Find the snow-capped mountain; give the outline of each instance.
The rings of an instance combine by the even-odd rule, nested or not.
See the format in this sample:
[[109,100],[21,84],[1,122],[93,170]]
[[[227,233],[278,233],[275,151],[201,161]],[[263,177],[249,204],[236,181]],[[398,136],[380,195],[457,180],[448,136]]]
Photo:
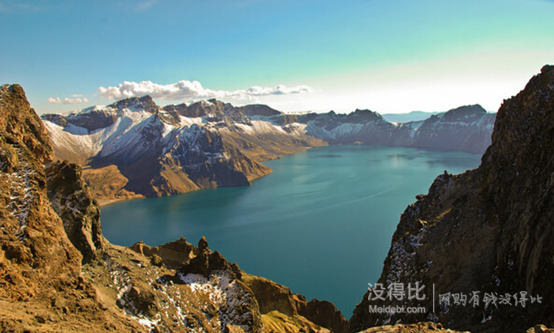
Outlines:
[[444,113],[434,115],[422,122],[414,122],[399,126],[408,126],[416,130],[409,136],[413,139],[409,141],[411,146],[419,148],[436,149],[450,151],[461,151],[480,154],[485,152],[491,141],[491,135],[494,125],[496,117],[496,113],[488,113],[479,105],[472,105],[456,108]]
[[367,110],[357,110],[349,114],[325,113],[286,114],[264,105],[251,105],[240,107],[214,100],[202,101],[189,105],[183,104],[158,107],[149,96],[122,100],[107,106],[95,106],[65,115],[53,114],[44,115],[42,119],[51,136],[56,157],[86,166],[84,173],[97,199],[122,199],[144,196],[163,196],[206,188],[247,185],[252,180],[266,175],[272,171],[259,162],[324,144],[369,144],[444,149],[482,153],[490,143],[495,114],[488,114],[479,106],[462,107],[420,122],[401,124],[388,122],[380,114]]
[[464,106],[431,116],[425,120],[403,123],[394,123],[388,121],[378,113],[368,110],[357,110],[348,114],[338,114],[333,111],[322,114],[311,113],[296,115],[276,113],[258,117],[258,119],[281,125],[294,125],[298,128],[303,128],[306,134],[325,140],[329,144],[362,144],[413,147],[451,151],[460,151],[480,154],[484,152],[491,142],[490,136],[493,128],[496,114],[487,112],[479,105]]
[[[268,174],[272,170],[257,161],[305,149],[322,143],[295,130],[293,126],[284,127],[274,125],[268,122],[251,119],[238,109],[214,100],[196,103],[190,106],[181,105],[159,108],[149,96],[119,101],[108,106],[96,106],[66,115],[44,115],[43,121],[51,136],[57,158],[79,163],[86,166],[85,174],[97,198],[125,198],[141,196],[149,197],[182,193],[203,188],[248,185],[250,181]],[[112,183],[105,187],[107,178]],[[296,134],[293,141],[291,133]],[[258,157],[253,159],[247,155]]]

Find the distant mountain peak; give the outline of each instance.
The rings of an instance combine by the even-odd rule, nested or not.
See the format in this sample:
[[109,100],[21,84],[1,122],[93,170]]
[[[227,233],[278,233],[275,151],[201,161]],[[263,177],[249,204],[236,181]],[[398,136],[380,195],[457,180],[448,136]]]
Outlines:
[[442,121],[461,121],[465,122],[472,121],[473,119],[481,117],[488,112],[479,104],[469,105],[463,106],[447,111],[442,117]]
[[140,111],[144,110],[150,113],[156,113],[159,108],[154,101],[151,96],[147,95],[140,97],[133,97],[117,101],[107,107],[112,107],[118,110],[122,110],[122,109],[126,108],[132,111]]
[[247,115],[250,116],[264,116],[269,117],[279,115],[283,113],[279,111],[272,108],[267,105],[261,104],[253,104],[251,105],[247,105],[239,108]]
[[360,117],[366,120],[373,121],[385,121],[381,114],[377,112],[367,109],[356,109],[353,114],[355,116]]

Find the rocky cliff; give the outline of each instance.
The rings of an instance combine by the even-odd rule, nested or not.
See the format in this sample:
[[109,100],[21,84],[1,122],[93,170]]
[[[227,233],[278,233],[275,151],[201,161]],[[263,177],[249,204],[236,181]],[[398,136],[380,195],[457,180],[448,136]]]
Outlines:
[[43,165],[51,163],[51,147],[46,130],[26,99],[23,89],[17,85],[0,87],[0,188],[0,280],[0,330],[4,332],[45,331],[74,331],[78,330],[101,331],[128,331],[141,328],[139,324],[120,316],[117,312],[103,310],[96,298],[94,287],[81,276],[81,261],[83,256],[71,243],[64,228],[64,223],[50,204],[47,192],[47,180]]
[[[437,321],[451,328],[481,332],[517,332],[541,322],[550,326],[554,323],[553,309],[554,291],[552,282],[554,250],[552,245],[554,208],[554,144],[554,66],[545,66],[518,95],[505,101],[498,112],[491,145],[483,156],[480,167],[460,175],[442,174],[434,181],[427,195],[418,196],[417,201],[406,209],[395,232],[379,283],[366,293],[350,321],[350,331],[355,332],[373,326],[400,321],[406,323],[428,320]],[[370,313],[370,306],[421,306],[426,310],[417,314],[403,314],[390,311]],[[401,291],[409,287],[415,292],[416,283],[423,287],[420,299],[409,299]],[[386,293],[378,297],[381,289]]]
[[[196,247],[182,239],[161,246],[151,247],[139,242],[131,248],[115,246],[102,237],[98,206],[82,177],[81,167],[67,162],[54,162],[48,133],[39,118],[31,108],[21,87],[4,85],[0,89],[0,298],[0,331],[5,332],[251,332],[343,332],[346,328],[346,321],[331,303],[313,300],[308,303],[302,296],[294,294],[287,288],[265,279],[246,274],[235,264],[228,263],[220,253],[211,251],[205,238]],[[96,129],[107,124],[84,122]],[[145,104],[148,98],[129,102]],[[116,107],[135,107],[128,102]],[[280,306],[284,302],[291,305],[286,309]]]

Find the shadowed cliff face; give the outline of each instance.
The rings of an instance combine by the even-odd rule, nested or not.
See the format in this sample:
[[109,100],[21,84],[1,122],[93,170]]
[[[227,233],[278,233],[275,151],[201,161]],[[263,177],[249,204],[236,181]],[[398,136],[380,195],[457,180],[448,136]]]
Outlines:
[[[350,321],[350,331],[355,332],[370,327],[400,320],[407,323],[433,319],[453,329],[498,332],[522,331],[538,323],[553,324],[554,286],[551,278],[554,273],[553,219],[554,215],[554,94],[554,67],[545,65],[540,74],[531,79],[524,90],[514,97],[504,102],[498,113],[492,138],[492,144],[483,157],[480,168],[456,176],[445,174],[436,178],[427,195],[418,196],[418,201],[405,210],[392,240],[392,244],[379,281],[386,287],[395,283],[412,284],[419,283],[426,286],[425,293],[428,297],[422,302],[392,299],[374,301],[374,291],[366,293]],[[427,307],[426,313],[405,315],[369,313],[369,305],[406,305]],[[449,293],[468,294],[468,305],[455,304],[453,297],[438,298]],[[469,300],[474,292],[479,292],[480,304],[474,307]],[[495,303],[484,304],[485,294],[497,296]],[[434,283],[435,289],[435,313],[432,312],[432,287]],[[521,301],[522,291],[526,297],[525,308]],[[539,295],[541,301],[530,299]]]
[[531,318],[554,320],[554,285],[551,278],[554,271],[554,246],[552,242],[554,232],[554,66],[545,66],[539,75],[532,79],[517,97],[505,101],[497,120],[493,139],[495,143],[482,158],[483,180],[483,193],[495,208],[502,225],[502,229],[497,246],[497,275],[503,277],[499,287],[503,290],[526,290],[533,294],[541,294],[544,298],[543,305],[531,313]]

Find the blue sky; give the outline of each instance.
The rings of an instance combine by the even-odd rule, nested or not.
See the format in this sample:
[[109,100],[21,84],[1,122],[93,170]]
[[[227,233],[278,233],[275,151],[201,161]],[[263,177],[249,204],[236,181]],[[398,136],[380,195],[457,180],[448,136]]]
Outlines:
[[516,94],[543,65],[554,62],[554,0],[472,0],[460,1],[438,0],[364,0],[342,1],[310,0],[296,1],[248,0],[42,1],[0,1],[0,83],[20,83],[38,113],[64,112],[97,104],[109,104],[115,99],[148,93],[161,105],[214,97],[236,104],[264,103],[284,111],[348,111],[358,108],[368,108],[379,112],[440,111],[466,104],[480,103],[490,111],[496,111],[504,99]]

